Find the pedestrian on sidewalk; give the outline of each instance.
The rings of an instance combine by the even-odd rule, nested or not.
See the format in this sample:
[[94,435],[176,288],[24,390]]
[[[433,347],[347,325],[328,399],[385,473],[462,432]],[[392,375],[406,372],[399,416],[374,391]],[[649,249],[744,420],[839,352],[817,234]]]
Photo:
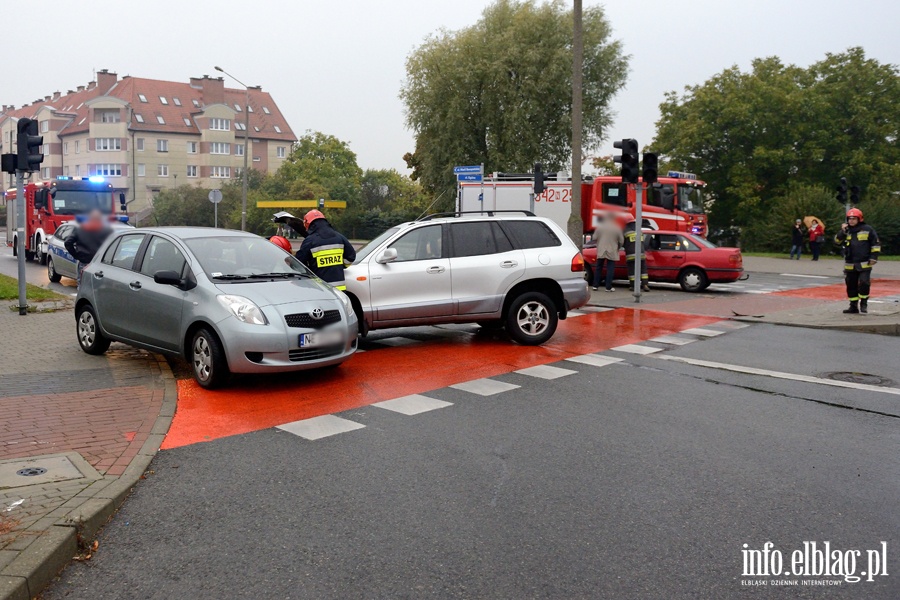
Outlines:
[[812,254],[812,261],[818,261],[822,243],[824,243],[824,229],[817,219],[812,219],[810,227],[808,231],[809,237],[809,243]]
[[606,272],[605,277],[605,291],[610,292],[616,291],[612,286],[614,276],[615,266],[619,256],[619,250],[624,244],[624,236],[615,219],[611,215],[605,217],[601,216],[593,235],[597,249],[597,259],[594,271],[592,286],[595,291],[599,288],[601,276],[601,269],[605,263]]
[[801,256],[803,247],[804,239],[802,228],[802,221],[798,218],[795,222],[792,231],[792,245],[789,257],[789,259],[793,259],[796,253],[796,259],[799,260]]
[[647,267],[644,242],[645,236],[642,231],[638,230],[634,216],[629,216],[626,221],[626,225],[624,231],[624,246],[626,254],[626,260],[628,268],[629,282],[632,287],[636,276],[635,269],[636,254],[640,253],[641,265],[640,279],[642,291],[649,292]]
[[86,265],[91,262],[97,252],[112,231],[109,223],[101,211],[94,209],[89,213],[87,217],[64,242],[65,248],[77,261],[76,281],[79,288],[82,276],[82,272]]
[[876,232],[873,227],[863,222],[863,212],[856,208],[851,208],[847,213],[847,221],[841,225],[841,229],[836,236],[835,241],[843,247],[845,280],[847,293],[850,304],[849,308],[842,311],[848,314],[867,313],[867,302],[869,298],[871,274],[872,268],[876,263],[880,250],[880,243]]

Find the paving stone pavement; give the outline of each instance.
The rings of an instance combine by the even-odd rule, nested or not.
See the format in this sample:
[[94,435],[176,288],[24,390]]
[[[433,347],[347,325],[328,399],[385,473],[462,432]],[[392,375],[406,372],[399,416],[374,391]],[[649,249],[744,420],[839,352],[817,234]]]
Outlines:
[[[0,400],[0,600],[34,598],[72,558],[86,547],[143,474],[168,429],[175,410],[176,391],[172,374],[163,357],[115,343],[105,356],[89,356],[81,351],[75,339],[75,320],[71,309],[21,316],[15,311],[0,311]],[[53,469],[54,465],[69,465],[69,469]],[[44,475],[39,470],[51,464]],[[22,468],[27,475],[16,474]]]

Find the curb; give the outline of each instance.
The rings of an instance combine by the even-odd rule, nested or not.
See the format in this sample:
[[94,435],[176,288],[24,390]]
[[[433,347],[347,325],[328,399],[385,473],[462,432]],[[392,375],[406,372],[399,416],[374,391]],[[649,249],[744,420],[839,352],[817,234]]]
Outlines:
[[882,335],[900,336],[900,323],[809,323],[773,320],[766,320],[765,318],[743,317],[733,317],[729,319],[749,323],[776,325],[812,329],[841,331],[845,332],[868,333]]
[[164,392],[160,410],[149,437],[120,477],[105,477],[88,487],[80,498],[85,501],[64,517],[59,519],[36,541],[30,545],[8,564],[3,567],[0,576],[0,600],[29,600],[39,595],[71,561],[80,548],[87,547],[106,523],[121,506],[133,488],[140,480],[158,451],[175,414],[177,399],[177,388],[174,375],[165,359],[160,355],[154,354],[160,369],[160,376],[164,382]]

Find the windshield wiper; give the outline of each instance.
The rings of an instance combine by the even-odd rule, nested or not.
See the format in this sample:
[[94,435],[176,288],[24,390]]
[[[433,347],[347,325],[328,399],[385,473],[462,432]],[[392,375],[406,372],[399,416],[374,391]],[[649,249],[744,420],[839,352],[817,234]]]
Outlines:
[[276,278],[281,278],[285,279],[295,277],[310,277],[310,275],[304,273],[296,272],[291,272],[287,273],[283,272],[277,273],[266,273],[252,274],[248,277],[256,279],[257,278],[263,279]]
[[248,276],[236,274],[222,274],[218,275],[212,276],[212,279],[223,280],[244,280],[248,279]]

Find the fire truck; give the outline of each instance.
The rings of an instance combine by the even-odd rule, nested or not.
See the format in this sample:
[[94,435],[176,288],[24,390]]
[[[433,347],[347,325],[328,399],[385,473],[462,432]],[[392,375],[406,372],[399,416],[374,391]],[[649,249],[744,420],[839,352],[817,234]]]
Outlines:
[[[566,174],[545,174],[545,190],[531,201],[534,183],[533,174],[495,173],[480,182],[460,182],[457,206],[458,211],[520,210],[532,210],[536,215],[550,218],[566,230],[571,212],[572,185]],[[706,184],[690,173],[671,171],[664,177],[659,177],[657,184],[641,191],[643,227],[662,230],[691,232],[705,237],[707,233],[707,219],[704,212],[703,189]],[[597,216],[609,214],[623,216],[627,213],[634,216],[637,197],[635,186],[622,183],[621,178],[616,176],[601,176],[587,179],[582,183],[582,217],[585,234],[591,233],[597,225]]]
[[[60,177],[52,181],[30,182],[25,185],[25,257],[29,260],[37,260],[41,265],[46,263],[48,239],[63,222],[75,219],[79,215],[97,209],[106,214],[115,215],[117,198],[113,186],[101,177],[94,176],[87,178]],[[12,246],[14,255],[18,252],[17,237],[17,189],[13,188],[4,193],[7,209],[7,245]],[[118,199],[122,213],[126,211],[125,195],[119,192]]]

